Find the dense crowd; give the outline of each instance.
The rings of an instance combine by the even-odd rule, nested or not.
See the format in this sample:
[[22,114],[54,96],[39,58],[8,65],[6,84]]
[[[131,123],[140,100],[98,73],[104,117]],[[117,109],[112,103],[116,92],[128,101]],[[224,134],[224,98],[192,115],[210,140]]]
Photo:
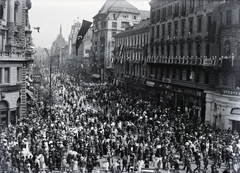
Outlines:
[[[239,133],[230,131],[232,129],[224,130],[217,129],[209,125],[200,123],[196,118],[187,112],[183,113],[180,109],[164,108],[157,104],[120,91],[112,86],[102,83],[85,83],[83,82],[79,85],[75,85],[74,80],[66,76],[57,80],[56,88],[52,95],[57,98],[49,112],[45,112],[45,107],[41,104],[36,104],[27,117],[21,118],[15,126],[11,126],[1,131],[0,172],[43,172],[55,170],[55,168],[64,172],[70,171],[75,172],[86,172],[91,173],[94,168],[98,171],[103,168],[114,173],[126,171],[131,172],[136,171],[140,173],[143,168],[154,168],[158,173],[162,170],[176,172],[176,173],[183,169],[187,172],[219,172],[220,168],[233,172],[240,172],[240,142]],[[106,162],[102,164],[99,160],[106,158]]]

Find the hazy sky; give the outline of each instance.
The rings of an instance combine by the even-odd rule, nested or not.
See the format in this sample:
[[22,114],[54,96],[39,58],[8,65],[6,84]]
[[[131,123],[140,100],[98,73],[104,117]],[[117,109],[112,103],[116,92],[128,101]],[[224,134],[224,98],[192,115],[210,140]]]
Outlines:
[[[62,25],[62,34],[67,42],[71,27],[78,18],[79,16],[79,21],[82,22],[82,19],[92,21],[93,16],[95,16],[107,0],[31,0],[32,4],[32,8],[29,11],[29,17],[30,23],[32,30],[33,43],[35,44],[35,47],[41,46],[42,47],[51,48],[52,43],[60,32],[60,25]],[[149,4],[150,0],[126,0],[140,10],[150,10]],[[40,26],[40,31],[39,33],[32,27],[37,27]]]

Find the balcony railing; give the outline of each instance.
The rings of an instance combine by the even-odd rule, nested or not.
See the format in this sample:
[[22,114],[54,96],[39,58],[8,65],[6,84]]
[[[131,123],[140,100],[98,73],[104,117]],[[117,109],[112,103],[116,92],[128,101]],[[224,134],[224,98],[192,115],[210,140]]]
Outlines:
[[20,53],[4,52],[0,52],[0,61],[3,60],[11,60],[9,61],[13,60],[16,61],[14,60],[19,61],[19,60],[21,61],[32,60],[34,59],[31,53],[28,52],[28,54],[26,53],[27,54]]
[[203,56],[205,57],[168,57],[160,56],[162,57],[156,56],[148,56],[147,59],[147,63],[151,63],[170,64],[174,64],[191,65],[196,65],[212,67],[216,65],[217,57],[208,57],[210,58]]

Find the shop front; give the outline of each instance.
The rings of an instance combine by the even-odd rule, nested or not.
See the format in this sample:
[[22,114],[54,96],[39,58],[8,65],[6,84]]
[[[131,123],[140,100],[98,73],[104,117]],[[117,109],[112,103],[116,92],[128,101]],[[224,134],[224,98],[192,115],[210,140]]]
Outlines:
[[213,125],[222,129],[229,129],[229,128],[234,131],[235,129],[240,135],[240,91],[239,91],[222,90],[218,92],[206,91],[206,122],[207,122]]
[[157,100],[157,96],[156,92],[157,94],[156,82],[147,80],[146,83],[146,91],[145,98],[150,101],[155,101]]
[[201,91],[200,89],[196,90],[195,88],[185,88],[175,85],[171,84],[159,83],[157,88],[157,92],[158,102],[163,108],[171,108],[174,110],[181,110],[182,113],[186,112],[190,112],[191,114],[195,115],[203,122],[204,122],[205,116],[205,94],[202,89]]

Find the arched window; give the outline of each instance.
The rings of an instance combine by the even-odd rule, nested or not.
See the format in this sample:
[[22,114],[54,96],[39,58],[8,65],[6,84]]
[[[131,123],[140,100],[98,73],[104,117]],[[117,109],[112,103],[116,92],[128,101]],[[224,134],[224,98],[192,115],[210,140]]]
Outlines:
[[200,44],[197,44],[196,51],[196,56],[199,57],[200,57],[201,53],[201,48]]
[[206,54],[204,54],[208,57],[210,57],[210,44],[208,42],[206,45],[206,52],[205,50]]
[[170,45],[168,45],[167,48],[167,57],[171,56],[170,55]]
[[180,56],[183,57],[184,55],[184,45],[182,43],[180,46]]
[[173,54],[174,58],[176,58],[177,52],[177,46],[175,44],[173,47]]
[[164,56],[164,45],[162,45],[161,48],[161,55]]
[[192,48],[191,44],[188,44],[188,56],[191,57],[192,55]]

